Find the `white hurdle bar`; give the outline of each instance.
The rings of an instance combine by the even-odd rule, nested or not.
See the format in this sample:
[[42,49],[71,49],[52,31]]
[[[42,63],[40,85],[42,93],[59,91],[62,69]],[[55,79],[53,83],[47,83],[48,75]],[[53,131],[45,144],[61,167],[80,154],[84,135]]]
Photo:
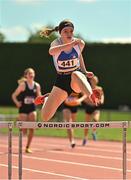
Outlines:
[[5,122],[7,121],[3,122],[4,121],[0,122],[0,128],[8,128],[8,180],[11,180],[12,176],[12,129],[14,125],[14,123],[10,121]]
[[123,169],[123,180],[126,180],[127,163],[126,148],[126,138],[127,134],[128,122],[126,121],[122,121],[104,122],[69,122],[28,122],[18,121],[15,126],[19,128],[19,169],[18,171],[19,175],[19,179],[21,180],[22,178],[22,128],[27,128],[40,129],[44,128],[42,129],[48,128],[63,129],[78,128],[83,129],[87,128],[90,129],[95,127],[96,128],[122,128],[123,130],[123,161],[122,165]]
[[89,128],[123,128],[123,126],[127,128],[128,126],[128,122],[126,121],[121,121],[105,122],[27,122],[19,121],[16,123],[16,127],[21,128],[27,128],[38,129],[47,128],[51,129],[49,128],[61,129],[78,128],[82,129]]

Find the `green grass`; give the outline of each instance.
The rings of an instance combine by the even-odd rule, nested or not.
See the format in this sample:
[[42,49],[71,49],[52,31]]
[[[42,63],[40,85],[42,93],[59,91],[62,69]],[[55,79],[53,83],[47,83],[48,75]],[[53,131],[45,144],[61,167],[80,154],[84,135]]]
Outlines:
[[[131,113],[129,112],[108,111],[101,111],[101,116],[100,121],[127,121],[131,120]],[[121,141],[122,139],[122,129],[111,129],[106,128],[102,129],[97,129],[97,136],[99,140],[104,140],[117,141]],[[67,137],[66,129],[39,129],[35,130],[35,135],[37,136],[41,136],[60,137]],[[0,107],[0,114],[17,114],[18,112],[16,108],[12,107]],[[81,122],[84,121],[85,115],[84,111],[80,110],[79,110],[77,118],[77,121]],[[75,137],[78,138],[83,138],[83,129],[75,129]],[[59,112],[58,111],[52,120],[53,121],[61,121],[62,119],[62,114]],[[130,141],[131,143],[131,128],[127,130],[127,141]],[[13,129],[13,134],[18,134],[18,129],[16,128]],[[7,129],[0,129],[1,132],[3,133],[7,133]],[[91,128],[89,131],[89,139],[91,139],[92,138],[91,133]],[[40,112],[38,109],[38,117],[40,117]],[[15,122],[15,119],[14,120]]]
[[18,109],[15,107],[10,107],[0,106],[0,114],[17,114],[18,113]]

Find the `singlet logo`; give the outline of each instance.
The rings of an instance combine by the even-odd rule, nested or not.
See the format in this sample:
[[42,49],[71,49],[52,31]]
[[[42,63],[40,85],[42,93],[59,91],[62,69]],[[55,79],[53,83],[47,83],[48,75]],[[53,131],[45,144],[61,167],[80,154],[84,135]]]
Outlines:
[[36,89],[33,89],[33,92],[36,93]]
[[35,98],[31,97],[28,96],[24,98],[24,104],[30,104],[34,103],[34,99]]

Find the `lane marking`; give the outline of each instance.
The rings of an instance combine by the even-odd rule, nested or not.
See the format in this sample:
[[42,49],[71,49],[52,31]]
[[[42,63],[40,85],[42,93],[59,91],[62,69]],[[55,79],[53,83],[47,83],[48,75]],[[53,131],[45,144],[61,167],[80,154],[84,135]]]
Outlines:
[[[54,173],[55,172],[42,171],[35,169],[26,168],[22,168],[23,170],[28,171],[39,173],[43,174],[47,174],[51,175],[64,177],[67,178],[71,178],[79,180],[89,180],[87,178],[83,178],[76,176],[72,176],[64,174]],[[0,166],[7,167],[9,167],[5,164],[0,164]],[[12,166],[12,168],[17,169],[18,169],[18,166]]]
[[[43,158],[38,157],[30,156],[23,155],[24,158],[31,159],[33,160],[34,158],[34,160],[47,161],[59,163],[68,164],[81,166],[90,167],[104,169],[112,170],[117,171],[124,171],[120,168],[116,168],[104,166],[102,166],[90,164],[81,163],[69,161],[59,160],[55,159]],[[131,170],[127,170],[127,172],[131,172]],[[17,155],[12,155],[17,157],[19,156]]]
[[[86,151],[88,148],[88,151],[97,151],[98,153],[98,151],[102,152],[106,152],[117,153],[118,155],[118,153],[122,154],[122,148],[121,151],[115,150],[104,149],[94,148],[88,146],[84,147],[86,146],[82,147],[80,147],[76,145],[76,148],[82,150]],[[58,145],[48,144],[43,143],[41,144],[35,144],[38,145],[42,148],[33,148],[31,149],[38,150],[39,150],[45,147],[46,146],[57,147],[60,147],[59,143]],[[7,145],[0,145],[0,147],[7,147]],[[126,153],[130,155],[131,153],[131,152],[128,151],[128,147],[127,149],[128,153]],[[61,145],[62,146],[66,148],[69,146]],[[12,146],[17,149],[18,149],[18,146]],[[41,146],[44,145],[45,145],[45,146]]]
[[[102,152],[106,152],[117,153],[118,155],[118,153],[122,154],[122,150],[120,151],[114,150],[100,149],[90,147],[86,146],[87,147],[82,147],[76,146],[76,150],[77,149],[87,150],[88,147],[88,152],[91,151],[97,151],[98,153],[98,151]],[[32,150],[40,151],[40,150],[41,149],[42,152],[43,149],[41,148],[36,148],[32,148]],[[131,153],[131,152],[128,151],[128,148],[127,151],[127,155],[130,155]],[[49,146],[58,147],[58,145],[51,145],[53,144],[49,145]],[[0,147],[7,147],[7,145],[0,145]],[[18,149],[18,146],[13,146],[13,148]],[[42,145],[38,144],[36,144],[40,146]],[[46,146],[49,144],[44,144]],[[68,146],[63,146],[66,147]],[[115,156],[116,158],[116,155]]]
[[[98,141],[95,142],[91,140],[89,140],[89,146],[104,147],[110,147],[114,148],[115,147],[119,149],[120,147],[121,149],[122,143],[123,142],[113,142],[115,141],[111,142],[109,141],[103,142],[102,140],[102,142],[98,140]],[[45,143],[43,144],[50,145],[54,144],[55,145],[60,145],[65,146],[65,143],[61,142],[61,140],[61,139],[59,140],[59,138],[57,141],[56,137],[55,140],[52,141],[52,139],[49,139],[49,142],[45,142],[47,141],[47,138],[46,140],[44,136],[42,140],[42,137],[41,139],[36,137],[33,138],[36,139],[36,141],[42,141],[42,144],[44,139]],[[83,142],[79,142],[81,141],[76,139],[76,142],[78,142],[78,146]],[[15,138],[12,140],[16,142],[15,143],[19,142],[17,141],[19,140]],[[131,143],[128,143],[127,141],[127,146],[130,146],[131,144]],[[39,143],[35,143],[35,140],[34,140],[33,144],[37,144],[36,145]],[[1,139],[1,142],[5,143],[4,139],[3,142]],[[59,141],[60,141],[60,143],[58,144],[58,140]],[[66,145],[68,145],[67,142],[66,140]],[[131,147],[127,147],[130,149],[131,149]],[[24,136],[23,139],[25,138]],[[40,142],[39,144],[41,144]]]
[[[49,150],[48,152],[59,154],[65,154],[69,155],[80,156],[92,157],[95,158],[93,157],[98,158],[106,159],[110,159],[113,160],[111,159],[117,160],[121,160],[122,162],[123,159],[119,157],[105,156],[92,154],[88,154],[78,153],[66,152],[62,151],[61,153],[61,151],[57,151]],[[127,161],[131,161],[131,159],[127,159]]]

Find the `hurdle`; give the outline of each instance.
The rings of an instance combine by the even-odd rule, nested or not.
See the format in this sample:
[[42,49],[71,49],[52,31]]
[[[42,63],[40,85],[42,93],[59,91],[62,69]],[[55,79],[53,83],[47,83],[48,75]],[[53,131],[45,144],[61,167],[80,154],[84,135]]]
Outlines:
[[12,129],[14,125],[12,121],[4,121],[6,122],[3,121],[1,122],[0,123],[0,128],[8,128],[8,179],[11,180],[12,176]]
[[19,128],[19,169],[18,167],[19,179],[21,180],[22,178],[22,128],[43,129],[41,128],[48,128],[63,129],[76,128],[80,128],[84,129],[86,128],[90,129],[95,127],[96,128],[119,128],[123,129],[122,138],[123,148],[122,148],[123,153],[122,157],[123,161],[122,162],[123,176],[123,180],[126,180],[127,168],[127,161],[126,138],[127,134],[128,122],[126,121],[122,121],[104,122],[88,122],[90,123],[84,122],[49,122],[28,122],[18,121],[15,126]]

